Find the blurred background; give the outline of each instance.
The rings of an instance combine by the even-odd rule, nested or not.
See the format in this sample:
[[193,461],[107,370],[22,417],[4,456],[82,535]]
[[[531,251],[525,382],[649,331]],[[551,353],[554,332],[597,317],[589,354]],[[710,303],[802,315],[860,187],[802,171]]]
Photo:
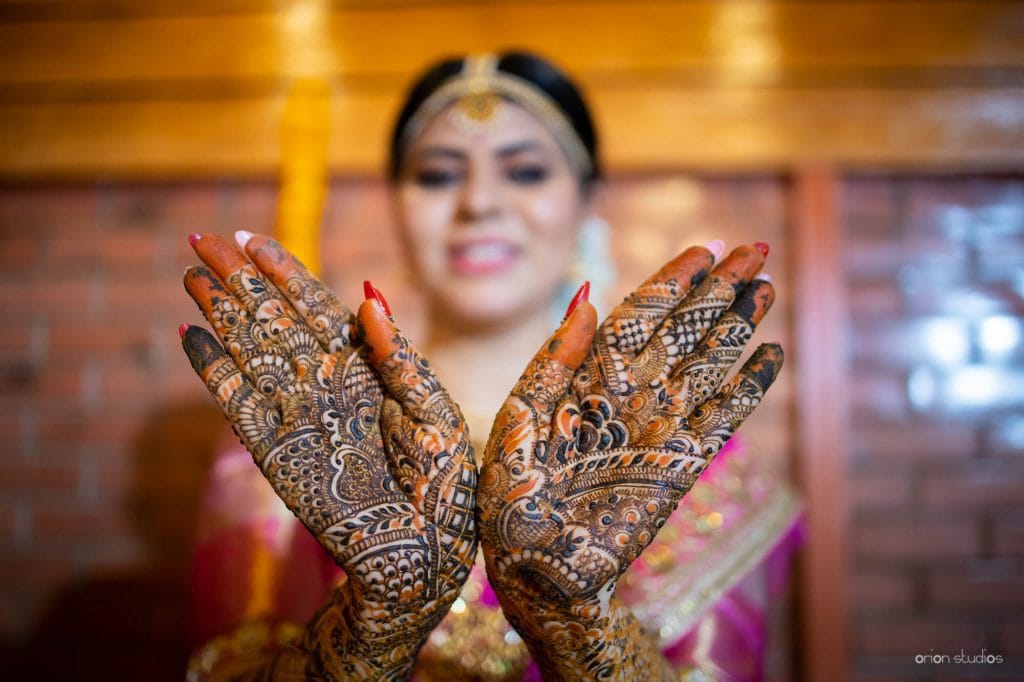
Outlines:
[[[769,675],[775,681],[1024,679],[1024,2],[753,0],[482,2],[318,0],[0,0],[0,411],[0,674],[28,659],[33,679],[180,679],[189,649],[186,580],[200,490],[223,429],[222,418],[180,351],[177,325],[200,320],[179,279],[192,258],[186,233],[292,230],[292,244],[318,256],[323,275],[350,305],[361,300],[360,280],[371,277],[414,332],[418,315],[414,287],[401,267],[382,177],[385,136],[405,85],[424,65],[443,55],[524,46],[556,60],[580,81],[596,110],[609,176],[600,211],[611,225],[618,270],[609,298],[612,302],[684,245],[721,237],[729,243],[768,240],[779,302],[759,334],[788,348],[785,375],[747,429],[749,443],[788,466],[806,499],[809,536],[777,627]],[[977,663],[933,662],[963,653]]]

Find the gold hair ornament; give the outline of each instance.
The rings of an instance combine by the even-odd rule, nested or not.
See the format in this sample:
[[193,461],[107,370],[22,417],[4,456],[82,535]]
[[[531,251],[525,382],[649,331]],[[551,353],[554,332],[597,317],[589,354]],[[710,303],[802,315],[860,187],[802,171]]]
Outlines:
[[582,177],[588,176],[592,170],[590,155],[570,122],[555,102],[545,93],[527,80],[498,70],[498,58],[492,54],[466,57],[460,73],[447,81],[424,100],[403,129],[399,147],[404,150],[432,119],[451,103],[457,102],[455,121],[459,128],[470,134],[479,132],[486,127],[500,122],[500,99],[505,98],[523,107],[539,119],[555,137],[574,170]]

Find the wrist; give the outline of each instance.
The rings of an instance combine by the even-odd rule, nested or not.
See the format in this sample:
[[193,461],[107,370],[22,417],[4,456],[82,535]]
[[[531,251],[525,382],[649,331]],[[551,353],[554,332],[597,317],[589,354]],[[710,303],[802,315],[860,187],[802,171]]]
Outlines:
[[330,680],[406,680],[413,666],[417,655],[432,629],[432,624],[418,612],[398,617],[387,605],[376,605],[355,594],[351,583],[345,583],[333,590],[328,601],[307,626],[301,647],[306,653],[308,669],[315,677]]
[[673,671],[658,649],[656,636],[644,630],[629,608],[615,597],[613,585],[591,598],[563,602],[540,600],[518,600],[506,598],[508,590],[495,588],[507,619],[519,632],[546,679],[563,680],[602,679],[610,676],[619,679],[674,679]]

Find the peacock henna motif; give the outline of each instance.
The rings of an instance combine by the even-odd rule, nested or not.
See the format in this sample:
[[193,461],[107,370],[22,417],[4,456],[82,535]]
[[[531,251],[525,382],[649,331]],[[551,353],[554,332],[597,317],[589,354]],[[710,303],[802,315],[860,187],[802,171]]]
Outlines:
[[753,278],[763,263],[763,255],[753,247],[740,247],[715,268],[709,251],[696,247],[681,254],[625,299],[598,328],[591,343],[582,337],[593,308],[578,308],[532,361],[496,418],[482,465],[478,499],[481,540],[489,576],[509,621],[516,627],[548,679],[656,679],[673,676],[650,638],[615,597],[615,582],[655,536],[700,473],[760,401],[782,365],[782,351],[776,344],[761,345],[731,380],[724,380],[774,299],[771,283]]
[[465,421],[424,360],[388,319],[370,304],[359,311],[365,338],[356,338],[357,320],[323,285],[275,242],[256,235],[246,244],[252,263],[228,241],[210,235],[199,240],[195,248],[206,265],[188,269],[184,283],[221,341],[200,327],[188,327],[182,341],[188,357],[279,496],[343,568],[347,579],[308,626],[302,641],[284,650],[264,673],[267,679],[405,679],[424,640],[448,610],[468,576],[476,548],[475,510],[476,470]]

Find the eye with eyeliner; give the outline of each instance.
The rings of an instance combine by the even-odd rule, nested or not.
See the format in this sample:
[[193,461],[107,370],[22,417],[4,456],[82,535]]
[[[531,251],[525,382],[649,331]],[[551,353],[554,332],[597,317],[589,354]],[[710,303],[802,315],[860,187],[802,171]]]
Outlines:
[[417,185],[429,189],[438,189],[452,186],[462,181],[464,173],[459,170],[450,168],[433,168],[427,167],[416,170],[413,177]]
[[546,165],[538,163],[518,163],[507,166],[505,170],[505,175],[507,179],[516,184],[523,185],[536,185],[545,182],[549,176],[549,170]]

